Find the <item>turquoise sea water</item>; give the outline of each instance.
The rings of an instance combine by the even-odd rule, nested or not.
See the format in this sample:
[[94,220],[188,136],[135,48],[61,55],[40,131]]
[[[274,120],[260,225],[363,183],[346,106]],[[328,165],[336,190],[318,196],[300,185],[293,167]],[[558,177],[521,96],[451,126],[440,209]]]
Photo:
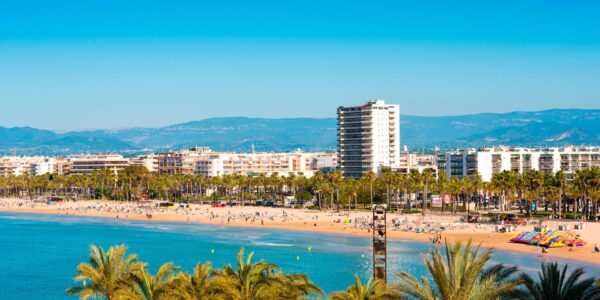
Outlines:
[[[106,247],[117,244],[126,244],[132,253],[137,253],[141,260],[148,262],[153,271],[162,263],[171,261],[189,271],[199,262],[210,261],[219,268],[225,263],[234,263],[236,254],[241,246],[255,253],[255,259],[266,259],[277,264],[286,272],[304,272],[327,292],[343,289],[352,283],[354,273],[366,278],[370,276],[370,239],[343,235],[263,229],[224,227],[212,225],[177,223],[165,223],[69,216],[5,213],[0,213],[0,299],[70,299],[63,291],[71,285],[77,264],[88,259],[89,245],[94,244]],[[406,241],[391,241],[389,245],[389,267],[393,270],[404,270],[416,275],[425,275],[420,253],[425,253],[430,246],[425,243]],[[532,255],[502,251],[497,251],[493,261],[516,265],[528,272],[536,272],[542,258]],[[600,265],[592,265],[569,261],[570,265],[584,267],[591,275],[600,276]],[[311,245],[312,251],[306,250]]]

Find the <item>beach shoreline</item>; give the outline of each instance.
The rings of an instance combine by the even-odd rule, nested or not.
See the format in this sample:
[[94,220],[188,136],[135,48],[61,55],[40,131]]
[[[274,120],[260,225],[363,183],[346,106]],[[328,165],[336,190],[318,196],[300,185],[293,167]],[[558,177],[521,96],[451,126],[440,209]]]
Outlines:
[[[157,222],[195,223],[259,229],[263,228],[310,232],[318,234],[326,233],[370,237],[373,233],[363,228],[358,228],[338,221],[343,217],[338,214],[330,212],[310,211],[299,209],[267,208],[254,206],[213,208],[207,205],[198,205],[195,212],[203,213],[189,213],[184,210],[173,211],[167,210],[159,212],[153,211],[150,218],[145,213],[102,211],[80,208],[92,205],[100,205],[108,207],[122,205],[133,205],[109,201],[89,200],[51,205],[17,206],[7,206],[5,201],[27,201],[20,199],[3,199],[3,204],[0,208],[0,212],[15,213],[24,213],[92,217]],[[470,238],[473,244],[487,248],[543,256],[550,260],[554,258],[572,260],[600,265],[600,254],[593,252],[594,240],[588,242],[587,246],[579,247],[570,252],[568,248],[551,248],[547,254],[541,254],[541,250],[534,246],[514,243],[508,241],[513,233],[502,233],[492,232],[489,227],[477,228],[466,227],[442,232],[442,237],[451,241],[459,241],[467,242]],[[404,240],[424,242],[430,242],[434,234],[403,231],[388,230],[388,240]],[[399,217],[421,220],[451,221],[458,217],[450,215],[430,215],[423,218],[419,215],[403,215],[389,214],[387,218]],[[600,234],[598,223],[589,223],[587,231],[587,238]],[[368,216],[369,212],[350,212],[345,218],[363,218]],[[259,219],[251,216],[258,215],[260,210],[266,216]],[[279,220],[275,217],[287,214],[292,217]],[[238,217],[241,211],[245,213],[243,218]],[[235,219],[228,216],[237,216]],[[519,230],[528,230],[526,227]]]

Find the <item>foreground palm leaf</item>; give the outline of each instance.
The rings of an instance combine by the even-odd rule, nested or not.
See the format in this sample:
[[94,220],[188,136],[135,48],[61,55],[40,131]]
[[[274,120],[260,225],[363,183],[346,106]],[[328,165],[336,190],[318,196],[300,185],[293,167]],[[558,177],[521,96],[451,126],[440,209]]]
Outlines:
[[344,292],[336,292],[331,294],[329,298],[333,300],[367,300],[390,299],[400,299],[400,296],[396,295],[389,290],[387,288],[383,281],[370,279],[368,281],[364,286],[359,277],[355,274],[355,285],[351,286]]
[[237,271],[230,265],[224,266],[222,270],[213,270],[213,276],[212,285],[216,292],[227,299],[238,300],[248,300],[273,299],[273,291],[271,288],[279,284],[283,284],[281,280],[272,275],[277,268],[275,264],[267,263],[263,261],[252,263],[253,252],[244,261],[244,250],[242,247],[237,256]]
[[283,300],[287,299],[291,300],[295,299],[299,299],[305,296],[312,295],[321,295],[323,294],[322,290],[311,281],[309,279],[307,275],[303,274],[284,274],[280,272],[274,275],[276,280],[269,289],[268,294],[273,299],[278,299]]
[[140,267],[132,272],[132,278],[128,287],[124,289],[122,293],[124,299],[139,300],[154,300],[173,299],[176,293],[175,278],[174,272],[180,268],[169,262],[162,265],[154,276],[148,272],[145,266]]
[[141,267],[141,263],[137,262],[137,256],[133,254],[125,257],[127,249],[124,245],[110,247],[106,253],[102,248],[94,246],[90,247],[91,251],[89,263],[82,263],[77,267],[78,275],[73,279],[78,282],[82,282],[82,286],[71,287],[66,290],[67,294],[72,295],[79,295],[80,299],[101,298],[105,298],[109,300],[118,299],[123,292],[125,287],[129,285],[132,278],[132,271]]
[[542,263],[542,272],[538,273],[539,281],[535,281],[527,274],[522,275],[524,282],[526,294],[519,298],[523,299],[540,300],[548,299],[559,300],[595,300],[600,299],[600,287],[596,285],[593,278],[580,280],[584,273],[583,268],[577,268],[567,276],[568,265],[566,265],[560,270],[557,263],[550,263],[548,264]]
[[179,273],[173,284],[177,287],[176,295],[177,293],[177,298],[195,300],[205,300],[214,299],[215,297],[212,292],[211,279],[210,277],[212,264],[208,262],[204,264],[199,264],[196,266],[192,275],[185,272]]
[[493,250],[480,251],[479,247],[473,248],[470,240],[464,247],[460,241],[453,244],[446,241],[445,256],[439,248],[431,249],[427,256],[423,256],[424,262],[434,282],[434,287],[424,276],[419,280],[406,272],[395,273],[399,277],[399,281],[393,285],[394,289],[402,295],[419,299],[472,300],[484,299],[489,300],[505,297],[512,297],[518,294],[517,288],[521,283],[523,279],[508,279],[515,272],[517,268],[506,268],[500,264],[485,270],[485,265],[492,256]]

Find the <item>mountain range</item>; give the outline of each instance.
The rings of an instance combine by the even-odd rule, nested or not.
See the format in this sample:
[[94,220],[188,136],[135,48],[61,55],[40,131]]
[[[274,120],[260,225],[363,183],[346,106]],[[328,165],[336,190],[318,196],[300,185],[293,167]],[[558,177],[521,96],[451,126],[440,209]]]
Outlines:
[[[172,149],[177,150],[192,146],[209,146],[214,150],[248,152],[254,144],[256,151],[290,151],[298,149],[305,151],[336,151],[336,118],[290,118],[274,119],[239,117],[220,118],[212,118],[156,128],[136,128],[74,131],[61,133],[28,127],[0,128],[0,154],[11,154],[14,147],[19,154],[63,155],[77,153],[111,152],[129,154]],[[552,146],[569,144],[578,145],[600,145],[600,110],[574,109],[554,109],[533,112],[486,113],[454,116],[423,116],[401,115],[401,144],[412,150],[429,150],[437,146],[444,149],[490,145]]]

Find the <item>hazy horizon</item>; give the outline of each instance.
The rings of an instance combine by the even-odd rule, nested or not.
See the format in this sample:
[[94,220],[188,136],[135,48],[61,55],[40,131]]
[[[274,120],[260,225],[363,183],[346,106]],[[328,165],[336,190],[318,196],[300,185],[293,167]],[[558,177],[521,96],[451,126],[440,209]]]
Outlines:
[[[136,126],[136,125],[120,127],[108,127],[86,128],[64,129],[57,129],[29,126],[30,125],[16,126],[7,126],[0,123],[0,127],[9,128],[29,127],[38,129],[54,131],[54,132],[61,133],[85,131],[104,130],[120,130],[138,128],[159,128],[188,123],[189,122],[194,122],[212,119],[231,118],[267,119],[271,120],[282,119],[333,119],[337,116],[319,117],[302,116],[290,117],[267,117],[253,116],[234,115],[230,116],[216,116],[190,120],[184,120],[169,124],[165,124],[154,126]],[[531,113],[556,110],[600,110],[600,108],[548,108],[550,109],[526,111],[517,110],[502,112],[483,112],[468,114],[444,115],[422,115],[401,113],[401,116],[422,117],[426,118],[429,117],[456,117],[472,115],[489,114],[504,114],[522,112],[527,113]]]

